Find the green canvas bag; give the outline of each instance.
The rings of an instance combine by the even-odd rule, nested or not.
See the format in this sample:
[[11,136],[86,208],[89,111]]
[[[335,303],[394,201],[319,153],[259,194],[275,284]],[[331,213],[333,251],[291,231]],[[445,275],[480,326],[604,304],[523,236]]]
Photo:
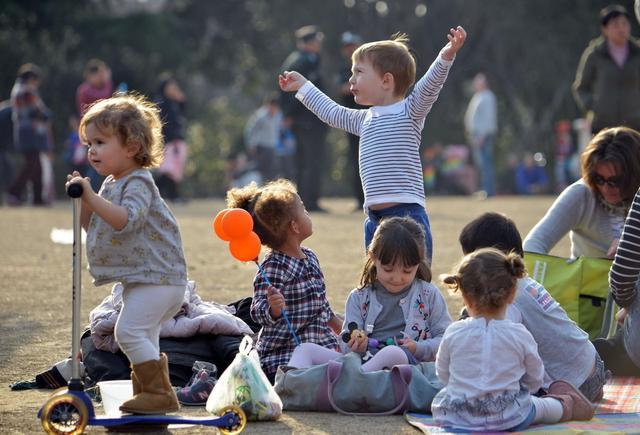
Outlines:
[[609,291],[608,276],[612,261],[608,259],[582,257],[571,259],[537,253],[525,252],[524,260],[529,276],[542,284],[564,309],[570,318],[589,334],[591,339],[600,336],[605,315],[605,309]]

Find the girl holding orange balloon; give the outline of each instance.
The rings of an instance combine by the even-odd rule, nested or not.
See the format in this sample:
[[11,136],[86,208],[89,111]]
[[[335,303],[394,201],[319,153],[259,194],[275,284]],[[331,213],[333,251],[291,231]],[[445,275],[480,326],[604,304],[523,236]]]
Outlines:
[[231,189],[227,194],[227,206],[246,210],[252,219],[252,229],[247,230],[249,223],[245,217],[236,218],[228,213],[242,215],[241,211],[228,210],[214,227],[219,237],[229,241],[229,248],[233,256],[242,261],[257,260],[260,249],[255,247],[255,238],[269,249],[254,280],[254,294],[251,309],[251,317],[263,327],[256,345],[264,372],[272,383],[278,366],[287,364],[297,343],[296,336],[301,343],[311,342],[330,349],[338,349],[337,334],[341,331],[342,321],[334,315],[327,298],[324,278],[316,255],[301,243],[313,234],[312,223],[294,185],[287,180],[280,179],[269,183],[262,187],[252,183],[244,187]]

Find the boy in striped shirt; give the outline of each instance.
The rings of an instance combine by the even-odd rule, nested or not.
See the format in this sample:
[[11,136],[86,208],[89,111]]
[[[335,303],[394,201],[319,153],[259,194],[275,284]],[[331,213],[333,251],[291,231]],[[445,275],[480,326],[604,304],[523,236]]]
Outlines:
[[372,106],[367,109],[351,109],[339,105],[324,94],[303,76],[296,71],[285,71],[279,78],[279,85],[284,92],[297,92],[296,97],[310,110],[330,126],[342,129],[360,137],[359,164],[365,197],[364,206],[367,217],[365,224],[365,247],[367,248],[381,219],[393,216],[410,216],[425,228],[426,255],[430,264],[432,256],[432,241],[429,222],[424,205],[425,199],[419,151],[422,131],[426,116],[435,102],[446,79],[455,55],[465,42],[467,32],[459,25],[447,35],[449,41],[424,76],[419,80],[410,94],[405,96],[415,80],[416,63],[410,52],[406,35],[397,35],[390,40],[371,42],[360,46],[352,55],[351,91],[359,105]]

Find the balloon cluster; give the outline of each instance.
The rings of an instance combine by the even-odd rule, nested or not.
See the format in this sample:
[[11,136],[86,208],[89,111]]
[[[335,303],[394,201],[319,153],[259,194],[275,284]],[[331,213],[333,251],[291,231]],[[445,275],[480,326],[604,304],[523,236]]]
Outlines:
[[232,256],[241,262],[256,261],[260,253],[261,247],[261,242],[259,237],[253,230],[253,218],[246,210],[239,208],[229,208],[221,211],[216,215],[213,224],[214,231],[221,240],[229,242],[229,250]]

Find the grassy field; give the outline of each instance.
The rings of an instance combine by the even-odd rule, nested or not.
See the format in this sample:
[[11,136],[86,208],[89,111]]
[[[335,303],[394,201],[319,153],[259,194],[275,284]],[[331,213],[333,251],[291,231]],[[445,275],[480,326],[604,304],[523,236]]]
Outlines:
[[[0,208],[0,280],[5,288],[0,295],[0,434],[29,434],[42,432],[36,413],[51,391],[11,391],[8,385],[19,380],[30,379],[56,362],[67,357],[70,351],[71,307],[71,246],[51,243],[50,233],[53,228],[71,228],[71,209],[69,201],[61,201],[49,208]],[[213,216],[225,206],[222,200],[207,200],[172,206],[181,226],[190,278],[196,280],[202,299],[226,303],[251,294],[255,266],[239,263],[230,256],[225,243],[215,237],[211,227]],[[331,213],[312,214],[314,233],[306,245],[317,253],[325,276],[330,302],[336,311],[343,312],[346,296],[357,283],[363,263],[363,213],[352,212],[353,203],[346,199],[327,199],[322,203]],[[481,201],[466,197],[434,197],[427,200],[434,242],[433,272],[437,282],[438,275],[448,271],[461,256],[457,240],[460,229],[469,221],[485,211],[503,212],[515,220],[523,236],[543,215],[553,200],[553,197],[502,197]],[[277,422],[249,424],[245,432],[277,434],[287,433],[322,434],[385,433],[416,433],[401,416],[379,417],[349,417],[336,414],[308,413],[287,413]],[[86,320],[90,310],[108,294],[110,287],[94,288],[86,269],[83,273],[82,314]],[[456,318],[461,305],[458,297],[449,295],[444,291],[452,315]],[[211,429],[192,427],[187,429],[173,429],[172,433],[212,433]],[[566,237],[552,253],[568,256],[568,241]],[[204,408],[184,410],[190,414],[204,414]],[[92,433],[104,432],[104,428],[90,427],[88,431]]]

